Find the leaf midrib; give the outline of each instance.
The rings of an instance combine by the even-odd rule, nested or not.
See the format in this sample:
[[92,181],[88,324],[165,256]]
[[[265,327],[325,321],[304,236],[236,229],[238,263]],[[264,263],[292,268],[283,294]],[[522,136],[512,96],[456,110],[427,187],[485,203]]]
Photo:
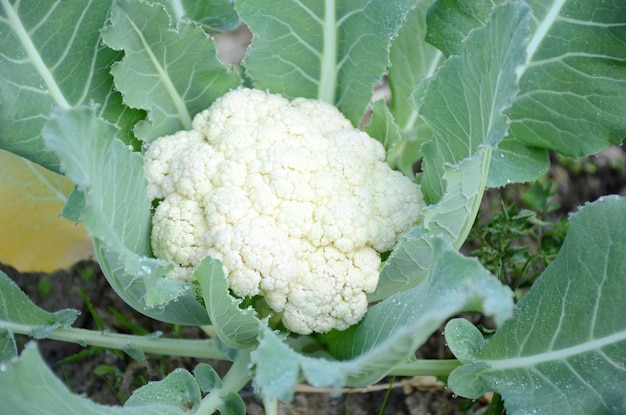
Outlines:
[[45,64],[41,55],[34,44],[15,9],[9,4],[8,0],[0,0],[3,7],[6,11],[9,23],[13,29],[34,67],[41,76],[43,81],[47,86],[49,95],[54,99],[59,106],[65,109],[71,109],[72,107],[65,97],[55,79],[53,74]]
[[335,0],[325,0],[324,6],[323,33],[323,43],[322,58],[320,68],[320,78],[318,90],[318,99],[334,105],[337,80],[337,33],[336,10]]
[[552,5],[535,31],[535,32],[527,44],[526,49],[526,64],[518,69],[517,74],[519,79],[528,67],[533,59],[533,57],[539,47],[548,34],[548,32],[559,16],[560,12],[567,0],[555,0]]
[[592,340],[570,347],[529,356],[520,357],[498,360],[483,360],[483,362],[489,364],[491,370],[513,369],[534,366],[538,364],[566,359],[573,356],[601,349],[603,347],[611,345],[621,341],[626,341],[626,330],[622,330],[611,335]]
[[37,179],[44,187],[48,189],[55,199],[65,203],[67,202],[67,198],[63,192],[37,169],[36,165],[30,160],[22,159],[22,160],[26,167]]
[[124,13],[129,23],[138,36],[143,48],[162,81],[166,89],[168,94],[171,98],[174,105],[180,121],[185,129],[192,129],[192,120],[186,106],[185,101],[180,95],[168,74],[162,66],[144,36],[142,32],[129,15],[124,10]]

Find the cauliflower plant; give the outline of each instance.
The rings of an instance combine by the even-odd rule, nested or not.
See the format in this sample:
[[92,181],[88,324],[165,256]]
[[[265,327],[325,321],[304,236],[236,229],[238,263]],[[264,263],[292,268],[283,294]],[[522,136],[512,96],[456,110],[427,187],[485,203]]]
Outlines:
[[280,96],[253,89],[237,89],[225,95],[193,119],[193,130],[158,138],[145,152],[145,174],[149,183],[149,194],[152,199],[162,199],[153,216],[152,245],[154,254],[178,265],[170,277],[191,281],[194,267],[207,255],[222,261],[232,292],[241,297],[262,295],[273,310],[281,313],[285,326],[296,333],[326,332],[332,329],[342,330],[360,321],[367,309],[366,294],[376,289],[381,261],[379,252],[389,251],[400,236],[419,223],[423,200],[419,185],[385,164],[385,151],[379,142],[358,130],[332,105],[314,100],[300,98],[290,101]]

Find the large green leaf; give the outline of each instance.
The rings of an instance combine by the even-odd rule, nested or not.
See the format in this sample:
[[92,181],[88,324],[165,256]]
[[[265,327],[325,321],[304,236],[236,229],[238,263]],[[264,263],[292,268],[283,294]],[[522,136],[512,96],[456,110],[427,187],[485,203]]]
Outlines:
[[111,71],[115,79],[115,85],[124,95],[124,102],[131,107],[145,109],[148,113],[148,120],[137,125],[135,129],[138,138],[147,141],[185,129],[190,129],[193,116],[205,109],[217,98],[240,84],[239,76],[217,59],[214,41],[197,25],[183,20],[173,24],[163,5],[134,0],[116,0],[111,10],[110,25],[103,30],[102,36],[107,45],[116,50],[124,50],[124,59],[114,65]]
[[164,321],[188,324],[207,324],[208,320],[205,309],[196,301],[193,286],[163,276],[170,268],[171,264],[150,257],[151,205],[147,195],[147,184],[143,174],[143,158],[116,138],[116,128],[98,117],[92,108],[80,108],[72,110],[56,110],[45,126],[42,133],[48,147],[59,156],[64,173],[75,182],[82,198],[71,199],[72,203],[84,202],[81,218],[94,241],[96,255],[105,274],[116,292],[130,305],[147,315]]
[[[533,180],[547,170],[548,162],[545,149],[555,150],[563,154],[576,157],[595,153],[607,147],[609,143],[621,142],[626,135],[626,79],[626,3],[620,0],[602,2],[578,0],[527,1],[532,10],[531,38],[526,48],[528,58],[525,64],[518,68],[520,90],[507,113],[511,120],[510,134],[502,143],[498,152],[494,155],[489,185],[496,186],[506,184],[506,180],[513,181]],[[464,48],[464,42],[473,29],[483,26],[493,6],[491,1],[439,0],[429,14],[428,39],[447,54],[461,54]]]
[[426,200],[432,203],[440,199],[444,191],[442,177],[445,164],[455,164],[475,153],[480,146],[496,147],[508,132],[508,120],[504,113],[517,92],[517,69],[525,60],[524,50],[527,39],[530,14],[528,7],[521,3],[513,3],[500,6],[495,9],[486,25],[471,32],[464,42],[462,54],[449,57],[441,67],[435,78],[429,82],[421,99],[419,112],[431,128],[434,135],[433,141],[425,144],[423,170],[421,180]]
[[111,3],[107,1],[61,2],[30,0],[0,0],[0,68],[0,147],[20,155],[58,172],[58,159],[44,147],[40,132],[52,108],[56,106],[67,109],[94,102],[99,104],[98,115],[119,126],[122,132],[120,138],[129,144],[133,140],[129,127],[143,115],[122,105],[121,95],[113,90],[113,79],[109,73],[111,63],[119,58],[120,54],[103,46],[100,31],[106,20]]
[[[30,327],[29,331],[31,336],[37,338],[44,338],[50,333],[58,328],[62,327],[67,328],[74,322],[78,315],[78,310],[66,309],[51,313],[44,310],[36,306],[32,302],[6,274],[0,271],[0,331],[11,332],[15,325],[28,326]],[[5,343],[4,349],[9,346]]]
[[471,30],[484,25],[486,20],[492,12],[496,4],[501,4],[503,1],[475,0],[437,0],[427,13],[427,27],[426,40],[433,45],[434,45],[447,56],[461,54],[463,50],[463,43]]
[[467,236],[476,216],[483,195],[491,151],[483,147],[477,154],[464,160],[456,166],[445,166],[443,178],[446,188],[446,192],[438,203],[424,208],[423,223],[400,239],[387,259],[380,273],[379,281],[376,290],[367,296],[370,302],[381,300],[399,291],[405,290],[418,284],[427,275],[432,257],[432,235],[441,238],[452,245],[456,249],[460,248]]
[[75,413],[95,415],[181,415],[190,413],[185,408],[175,405],[176,399],[168,400],[163,399],[140,406],[121,407],[117,406],[108,406],[97,404],[82,396],[72,394],[61,380],[53,374],[48,365],[43,361],[34,343],[29,343],[19,358],[0,365],[0,400],[2,404],[2,412],[9,414],[32,415],[48,414],[57,415]]
[[141,254],[149,254],[150,216],[150,202],[147,197],[147,183],[143,176],[143,159],[140,154],[134,152],[117,139],[117,128],[98,117],[93,108],[81,108],[70,110],[56,109],[42,130],[42,134],[48,148],[57,153],[61,160],[61,168],[85,195],[86,204],[82,218],[93,236],[109,241],[109,245],[124,246],[129,250]]
[[240,20],[234,8],[234,2],[231,0],[214,0],[208,1],[186,0],[154,0],[153,2],[161,3],[176,21],[185,20],[189,20],[202,25],[203,29],[209,33],[220,32],[225,32],[233,30],[240,25]]
[[[413,100],[412,94],[419,85],[435,74],[444,56],[440,51],[425,40],[426,30],[426,12],[433,2],[432,0],[420,0],[415,8],[408,15],[398,33],[397,38],[393,40],[390,53],[390,65],[388,71],[388,78],[392,96],[390,108],[393,115],[400,128],[400,132],[404,140],[426,142],[432,135],[429,129],[418,115]],[[417,159],[417,153],[413,158]]]
[[[383,146],[387,154],[387,161],[390,165],[394,162],[390,158],[391,153],[401,139],[400,131],[391,111],[384,100],[382,99],[375,102],[372,107],[372,113],[370,121],[363,129],[369,136],[378,140]],[[412,177],[413,175],[408,176]]]
[[197,300],[194,288],[189,284],[184,284],[179,281],[161,277],[166,273],[163,262],[153,258],[133,253],[118,247],[107,247],[104,242],[98,239],[94,239],[94,250],[101,269],[114,291],[129,305],[138,311],[152,318],[168,323],[190,325],[202,325],[210,323],[206,310]]
[[[427,19],[427,40],[438,47],[446,56],[463,54],[465,46],[465,41],[471,30],[484,26],[496,4],[490,1],[444,0],[438,0],[428,12]],[[525,144],[507,134],[494,150],[490,165],[488,180],[488,185],[492,187],[502,186],[514,182],[521,182],[533,180],[546,172],[549,166],[548,154],[546,150],[531,146]]]
[[16,357],[18,352],[16,343],[13,334],[4,328],[0,328],[0,362],[8,361]]
[[232,348],[239,349],[250,347],[257,343],[260,321],[252,307],[244,310],[239,307],[242,300],[234,297],[230,294],[227,280],[220,262],[211,258],[205,258],[196,269],[194,275],[200,286],[200,292],[204,300],[208,314],[218,337],[223,343]]
[[244,60],[246,68],[256,87],[292,98],[298,97],[317,98],[334,104],[357,126],[372,95],[372,88],[381,78],[388,63],[390,42],[396,35],[403,18],[414,4],[415,0],[354,0],[350,1],[318,0],[303,2],[295,0],[280,2],[269,0],[256,1],[238,0],[235,7],[254,35],[252,44]]
[[[422,189],[431,206],[424,211],[424,224],[406,235],[396,246],[382,269],[378,286],[375,292],[369,295],[370,301],[376,301],[417,284],[424,278],[429,267],[431,249],[429,239],[431,234],[442,238],[458,249],[464,241],[475,219],[483,192],[489,178],[493,148],[507,135],[507,120],[503,112],[517,91],[515,70],[523,61],[527,25],[529,17],[528,8],[518,3],[498,7],[487,25],[473,32],[466,42],[463,55],[454,56],[445,61],[435,77],[427,83],[425,90],[418,89],[413,96],[420,103],[420,116],[432,127],[433,139],[424,146],[424,171],[421,175]],[[486,45],[490,45],[488,53],[483,53]]]
[[548,4],[544,1],[530,1],[534,15],[533,36],[527,48],[529,60],[521,70],[520,92],[508,114],[512,118],[511,131],[512,137],[531,145],[556,150],[563,154],[575,157],[593,154],[605,148],[611,143],[621,142],[626,136],[626,13],[626,1],[616,0],[599,2],[579,0],[575,1],[555,0]]
[[544,149],[527,145],[509,135],[502,140],[493,152],[489,169],[489,173],[487,183],[488,187],[501,187],[511,183],[532,181],[547,173],[550,162],[548,152]]
[[509,320],[486,342],[469,323],[456,321],[446,327],[446,340],[457,356],[465,365],[453,371],[449,379],[449,386],[459,395],[476,398],[488,391],[496,391],[503,396],[508,413],[564,413],[573,414],[624,413],[626,409],[626,396],[623,391],[626,373],[626,304],[623,299],[626,275],[626,199],[611,195],[584,207],[569,219],[570,229],[558,257],[544,272],[516,308],[513,319]]
[[453,315],[464,310],[481,311],[494,317],[498,323],[510,316],[513,308],[512,293],[508,287],[503,286],[474,259],[465,258],[440,239],[433,239],[431,265],[427,278],[415,287],[395,295],[370,308],[362,322],[342,332],[332,332],[320,337],[328,344],[331,351],[340,361],[302,355],[283,342],[278,335],[268,329],[263,330],[260,344],[253,357],[256,366],[255,381],[262,393],[284,400],[290,399],[301,374],[311,385],[323,387],[364,386],[377,381],[410,358],[418,347],[422,345],[442,323]]
[[163,380],[156,382],[151,382],[134,391],[125,404],[125,408],[149,408],[155,405],[172,406],[190,411],[196,410],[200,404],[201,396],[201,392],[198,384],[192,375],[186,369],[178,368],[166,376]]
[[[425,42],[426,26],[426,12],[432,4],[432,0],[419,0],[415,8],[409,12],[399,31],[397,37],[392,42],[387,77],[391,93],[389,109],[396,123],[400,139],[388,156],[388,162],[392,167],[401,171],[410,178],[415,177],[414,165],[422,156],[421,146],[432,139],[432,133],[429,127],[419,115],[414,101],[417,89],[421,91],[425,81],[433,76],[443,60],[444,55],[436,48]],[[374,119],[380,111],[375,105],[372,110]]]

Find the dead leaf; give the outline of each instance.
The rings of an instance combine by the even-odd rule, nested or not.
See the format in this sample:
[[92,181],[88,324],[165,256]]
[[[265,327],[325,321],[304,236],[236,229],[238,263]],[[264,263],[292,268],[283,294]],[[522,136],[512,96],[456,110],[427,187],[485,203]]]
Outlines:
[[67,197],[73,187],[73,183],[64,176],[54,173],[34,163],[8,152],[0,150],[0,262],[13,267],[22,272],[49,272],[68,267],[81,260],[94,257],[91,241],[83,225],[78,225],[61,217],[61,213]]

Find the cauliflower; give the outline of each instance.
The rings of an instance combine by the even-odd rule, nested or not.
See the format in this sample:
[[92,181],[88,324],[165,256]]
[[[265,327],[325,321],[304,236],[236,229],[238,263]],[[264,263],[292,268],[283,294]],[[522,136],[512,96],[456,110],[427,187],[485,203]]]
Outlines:
[[418,224],[424,202],[418,185],[385,163],[385,151],[379,142],[358,130],[332,105],[313,100],[299,98],[292,101],[263,91],[241,88],[226,94],[193,119],[193,131],[183,131],[157,139],[145,151],[145,171],[151,199],[162,199],[153,216],[152,245],[155,256],[169,260],[178,265],[169,277],[190,281],[195,266],[208,255],[221,261],[232,292],[239,297],[262,295],[274,312],[280,312],[286,328],[301,334],[345,329],[361,320],[367,309],[366,294],[376,289],[381,261],[379,253],[390,250],[400,236]]

